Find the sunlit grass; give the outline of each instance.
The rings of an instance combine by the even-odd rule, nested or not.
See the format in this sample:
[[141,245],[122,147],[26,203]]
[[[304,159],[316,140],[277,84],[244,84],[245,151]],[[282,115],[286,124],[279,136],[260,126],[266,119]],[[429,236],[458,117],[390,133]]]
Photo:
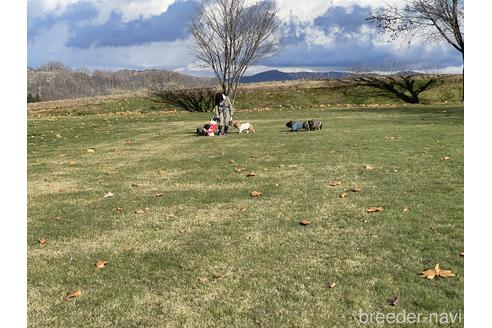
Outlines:
[[[292,111],[238,112],[237,119],[254,123],[257,134],[232,134],[225,138],[195,137],[192,132],[209,118],[209,114],[171,113],[150,113],[139,115],[39,116],[30,118],[28,124],[28,312],[30,327],[334,327],[355,327],[359,310],[367,312],[456,312],[463,308],[464,265],[459,253],[463,250],[463,107],[434,106],[390,109],[337,109]],[[288,133],[284,123],[291,119],[307,120],[313,118],[323,120],[323,131]],[[456,277],[445,280],[427,280],[419,277],[419,272],[437,264],[456,273]],[[82,296],[65,302],[62,297],[71,289],[81,289]],[[340,199],[339,193],[358,185],[364,190]],[[105,270],[95,269],[95,262],[101,258],[110,262]],[[395,294],[400,295],[400,305],[394,309],[387,301]],[[370,206],[383,206],[384,212],[370,214],[365,211]],[[247,194],[255,189],[264,195],[256,200]],[[233,160],[245,170],[237,174],[229,160]],[[300,219],[310,219],[311,225],[299,226]],[[341,180],[341,186],[329,187],[331,180]],[[43,248],[37,242],[41,238],[48,240]],[[250,170],[257,173],[257,177],[245,177]],[[135,214],[136,209],[146,209],[145,214]],[[102,197],[109,191],[115,194],[110,198]],[[375,170],[364,170],[369,163]]]

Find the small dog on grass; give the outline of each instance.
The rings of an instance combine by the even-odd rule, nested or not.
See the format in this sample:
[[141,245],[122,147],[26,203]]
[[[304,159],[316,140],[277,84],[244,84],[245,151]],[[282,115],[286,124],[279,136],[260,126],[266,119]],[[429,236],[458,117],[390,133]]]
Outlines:
[[299,132],[300,131],[307,128],[307,122],[302,122],[290,121],[286,123],[286,126],[291,129],[291,131],[295,132]]
[[306,123],[308,123],[309,130],[312,131],[317,130],[321,130],[322,128],[322,123],[319,121],[312,119],[314,120],[310,120]]
[[321,130],[322,128],[322,123],[319,121],[314,120],[310,120],[306,122],[294,121],[290,121],[286,123],[286,126],[292,130],[290,131],[297,132],[304,130],[308,131]]
[[242,123],[242,124],[238,121],[233,121],[232,124],[232,126],[238,129],[240,134],[241,133],[245,132],[248,133],[250,132],[255,133],[255,130],[252,124],[250,123]]

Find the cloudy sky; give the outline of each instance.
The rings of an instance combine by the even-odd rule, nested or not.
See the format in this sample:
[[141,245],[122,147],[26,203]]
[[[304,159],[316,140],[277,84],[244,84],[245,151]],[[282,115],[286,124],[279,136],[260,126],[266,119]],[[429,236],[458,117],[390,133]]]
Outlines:
[[[131,69],[164,68],[196,75],[208,75],[207,70],[197,64],[190,54],[190,35],[187,28],[199,0],[28,0],[28,66],[37,67],[49,61],[60,61],[73,68]],[[446,44],[423,44],[416,41],[409,46],[406,42],[388,43],[366,20],[373,10],[384,4],[382,0],[277,0],[282,26],[282,50],[280,54],[263,62],[247,71],[251,74],[272,68],[288,71],[310,70],[315,71],[362,69],[384,70],[390,66],[396,66],[400,69],[417,69],[448,72],[459,72],[462,64],[461,55]],[[397,3],[403,0],[386,0],[385,2]]]

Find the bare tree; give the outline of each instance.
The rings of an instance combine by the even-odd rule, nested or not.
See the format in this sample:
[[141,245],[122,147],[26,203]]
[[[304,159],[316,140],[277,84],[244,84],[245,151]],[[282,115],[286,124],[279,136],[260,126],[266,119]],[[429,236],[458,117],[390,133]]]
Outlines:
[[249,67],[260,60],[273,55],[278,51],[279,39],[277,33],[280,25],[277,15],[277,4],[273,1],[262,1],[250,6],[245,6],[245,0],[205,0],[201,5],[198,12],[194,17],[190,27],[193,38],[192,55],[203,65],[210,68],[214,71],[224,93],[234,101],[237,92],[237,88],[241,78]]
[[31,69],[27,71],[27,93],[31,93],[32,96],[39,95],[42,101],[50,100],[100,96],[118,94],[126,94],[146,91],[151,94],[154,94],[172,89],[176,89],[206,87],[210,87],[216,84],[215,78],[206,78],[189,76],[181,73],[164,70],[149,70],[139,71],[129,70],[111,71],[99,70],[91,71],[84,69],[65,69],[63,64],[59,63],[50,63],[37,69]]
[[[408,38],[409,42],[416,37],[420,37],[427,41],[433,41],[444,40],[461,53],[464,65],[464,4],[463,0],[408,0],[407,6],[400,8],[392,6],[388,6],[369,18],[368,20],[376,23],[383,33],[389,33],[393,40],[404,35]],[[463,70],[463,83],[462,98],[464,101],[464,67]]]
[[328,74],[321,72],[292,72],[294,73],[290,73],[293,79],[299,82],[314,81],[319,81],[324,80],[328,78]]
[[396,39],[404,35],[411,39],[417,37],[421,37],[428,41],[444,40],[457,50],[464,56],[464,5],[463,0],[408,0],[407,6],[401,8],[390,6],[385,7],[367,20],[376,23],[383,33],[389,33],[392,39]]

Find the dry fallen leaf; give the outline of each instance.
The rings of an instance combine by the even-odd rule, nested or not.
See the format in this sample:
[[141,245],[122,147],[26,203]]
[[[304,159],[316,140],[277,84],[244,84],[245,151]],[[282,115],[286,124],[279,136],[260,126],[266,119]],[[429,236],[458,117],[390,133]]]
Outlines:
[[445,278],[449,277],[453,277],[456,275],[449,270],[442,270],[439,268],[439,264],[436,264],[435,268],[433,269],[426,270],[421,272],[421,277],[423,277],[429,279],[434,279],[434,277],[441,277]]
[[310,220],[304,219],[300,221],[299,224],[304,226],[307,225],[308,225],[312,222],[308,221]]
[[336,282],[332,282],[327,286],[330,288],[335,288],[336,286]]
[[399,298],[400,297],[395,294],[391,300],[390,301],[390,305],[392,306],[396,306],[398,305],[400,300]]
[[375,168],[373,166],[368,164],[369,165],[364,165],[364,169],[367,170],[372,170]]
[[347,192],[343,192],[338,196],[341,198],[345,198],[349,195],[348,194]]
[[256,173],[252,171],[245,176],[250,177],[255,177],[256,175]]
[[255,198],[259,197],[263,195],[261,192],[257,191],[253,191],[249,193],[250,196],[254,198]]
[[370,213],[377,212],[381,212],[383,211],[383,207],[371,207],[367,209],[367,212]]
[[108,266],[108,261],[100,260],[99,259],[96,263],[96,267],[100,269],[102,269],[106,268],[107,264]]
[[106,193],[103,197],[105,198],[109,198],[114,196],[115,195],[111,192]]
[[81,296],[81,291],[79,290],[73,290],[75,291],[70,291],[64,296],[64,300],[69,300],[67,299],[75,298]]
[[90,148],[86,150],[88,153],[94,153],[95,151],[95,149],[94,148]]
[[223,274],[219,273],[213,273],[212,276],[213,279],[218,279],[223,277]]
[[163,193],[157,193],[153,196],[158,197],[164,196],[163,195]]
[[337,180],[329,182],[329,185],[332,186],[337,186],[341,185],[341,181]]

